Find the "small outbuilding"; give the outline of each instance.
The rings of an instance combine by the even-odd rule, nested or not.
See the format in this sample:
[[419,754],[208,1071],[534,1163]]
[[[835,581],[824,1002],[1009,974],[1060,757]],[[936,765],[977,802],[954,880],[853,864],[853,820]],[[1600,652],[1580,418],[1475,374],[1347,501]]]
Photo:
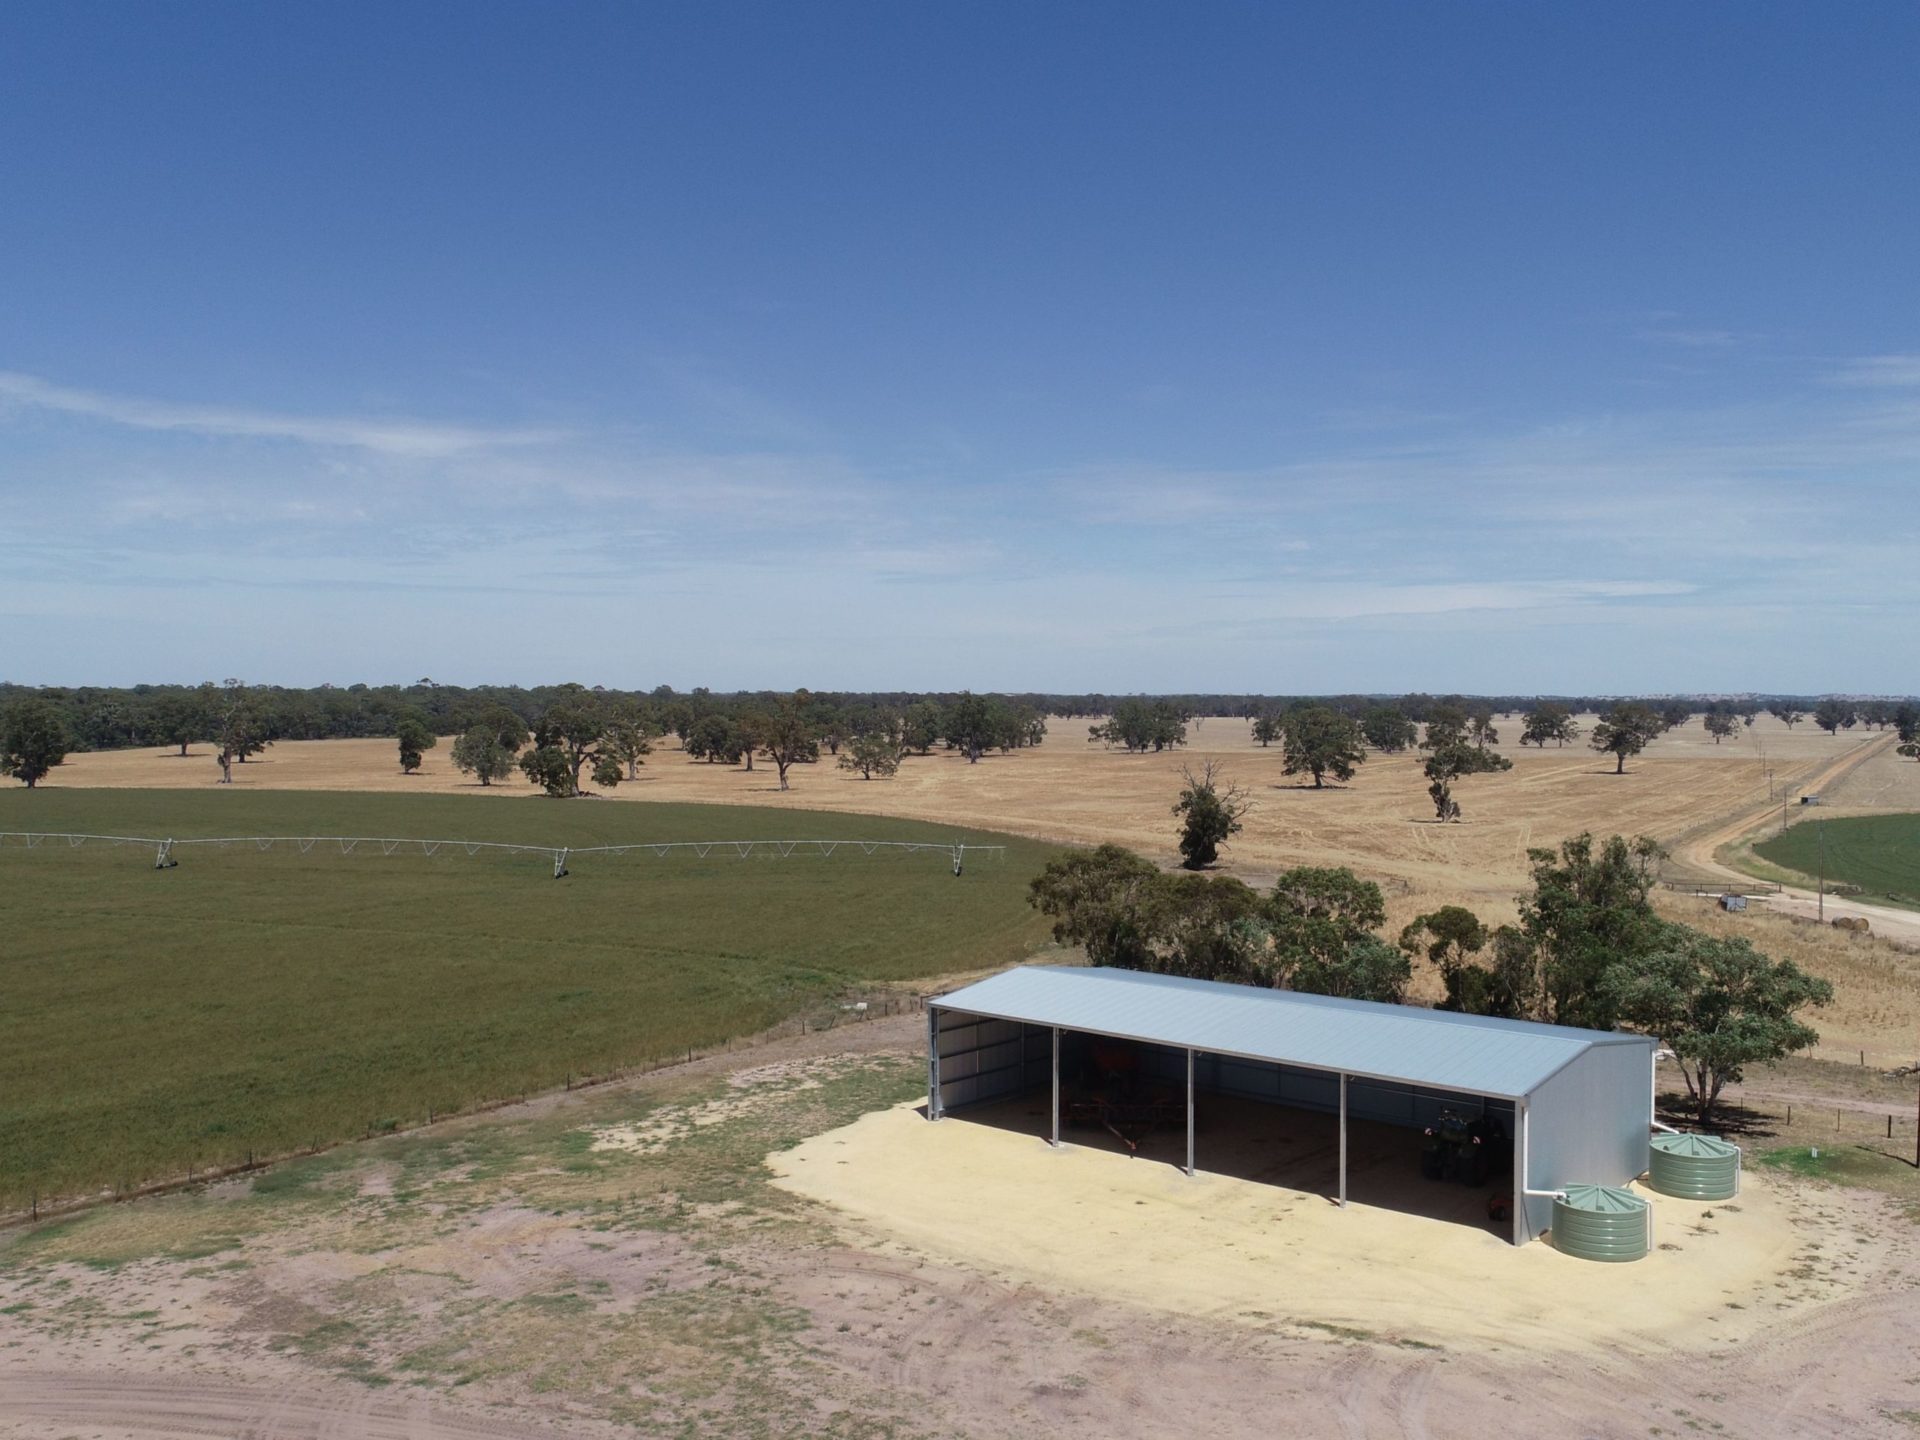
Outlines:
[[1322,1129],[1300,1140],[1293,1153],[1324,1143],[1338,1203],[1348,1203],[1350,1127],[1365,1130],[1371,1175],[1416,1177],[1451,1136],[1511,1155],[1511,1177],[1486,1167],[1462,1180],[1485,1188],[1485,1213],[1497,1216],[1506,1199],[1515,1245],[1550,1229],[1555,1196],[1573,1185],[1623,1186],[1647,1171],[1653,1122],[1654,1041],[1650,1038],[1106,968],[1030,966],[1014,969],[929,1001],[928,1118],[1044,1095],[1049,1143],[1059,1146],[1063,1118],[1117,1136],[1131,1153],[1140,1153],[1138,1135],[1184,1136],[1186,1172],[1202,1169],[1201,1108],[1278,1123],[1277,1110],[1303,1113]]

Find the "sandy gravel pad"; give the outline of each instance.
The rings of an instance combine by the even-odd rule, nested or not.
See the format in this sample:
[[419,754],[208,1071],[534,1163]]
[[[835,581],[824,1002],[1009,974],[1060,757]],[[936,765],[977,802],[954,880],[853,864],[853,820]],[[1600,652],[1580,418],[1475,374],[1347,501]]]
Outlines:
[[[1792,1199],[1763,1179],[1750,1178],[1733,1209],[1654,1196],[1658,1250],[1641,1263],[1611,1266],[1573,1260],[1541,1242],[1520,1248],[1468,1227],[1356,1204],[1341,1212],[1323,1197],[1205,1173],[1190,1179],[1175,1168],[1068,1145],[1057,1152],[1030,1137],[954,1118],[932,1125],[911,1104],[872,1114],[768,1160],[782,1184],[915,1249],[1002,1277],[1205,1318],[1349,1331],[1450,1347],[1466,1339],[1489,1349],[1563,1350],[1603,1341],[1651,1353],[1740,1342],[1787,1311],[1836,1297],[1841,1285],[1793,1278],[1805,1235]],[[1872,1247],[1872,1237],[1826,1223],[1824,1247]]]

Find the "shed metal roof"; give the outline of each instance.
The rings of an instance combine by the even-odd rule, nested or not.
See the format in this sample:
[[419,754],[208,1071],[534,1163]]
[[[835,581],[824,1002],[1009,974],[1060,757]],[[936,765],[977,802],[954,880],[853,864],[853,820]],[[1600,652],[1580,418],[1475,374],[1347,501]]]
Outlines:
[[1591,1046],[1621,1044],[1654,1045],[1650,1038],[1108,968],[1029,966],[1011,970],[935,999],[938,1008],[1215,1053],[1352,1074],[1437,1089],[1519,1100]]

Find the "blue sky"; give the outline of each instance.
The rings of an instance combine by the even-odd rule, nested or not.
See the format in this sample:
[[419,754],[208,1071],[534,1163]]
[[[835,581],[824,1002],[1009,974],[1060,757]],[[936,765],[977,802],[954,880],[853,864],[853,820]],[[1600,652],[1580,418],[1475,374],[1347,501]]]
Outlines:
[[1920,85],[1920,9],[1903,5],[836,5],[15,5],[0,15],[0,677],[25,682],[413,680],[1068,690],[1905,691],[1920,687]]

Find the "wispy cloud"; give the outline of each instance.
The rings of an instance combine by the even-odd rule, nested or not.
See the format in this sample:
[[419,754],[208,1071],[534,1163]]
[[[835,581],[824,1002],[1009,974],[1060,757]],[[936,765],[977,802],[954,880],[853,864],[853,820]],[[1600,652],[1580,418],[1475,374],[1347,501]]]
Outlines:
[[[771,683],[784,664],[817,683],[1044,683],[1066,688],[1253,683],[1245,667],[1303,665],[1296,687],[1705,684],[1700,635],[1726,636],[1729,673],[1747,656],[1879,624],[1876,656],[1899,650],[1898,616],[1920,600],[1910,558],[1920,538],[1904,504],[1920,454],[1920,356],[1878,355],[1802,369],[1797,384],[1743,404],[1579,411],[1501,426],[1484,414],[1341,432],[1326,426],[1223,453],[1171,433],[1160,459],[1122,453],[1055,468],[993,470],[977,455],[840,454],[807,436],[705,446],[627,420],[567,432],[280,416],[112,397],[0,373],[0,448],[20,434],[22,463],[0,466],[0,495],[60,492],[62,507],[19,506],[0,553],[0,609],[53,603],[132,625],[145,608],[209,599],[219,616],[276,612],[299,628],[325,607],[327,644],[354,658],[394,593],[416,595],[424,625],[451,635],[471,612],[517,645],[516,676],[552,663],[590,671],[594,649],[550,654],[541,598],[592,603],[613,627],[630,624],[676,681]],[[781,651],[787,614],[824,617],[820,633]],[[832,621],[862,615],[860,646],[850,647]],[[1613,646],[1612,670],[1591,670],[1591,646]],[[74,417],[57,427],[29,424],[37,410]],[[1741,672],[1741,683],[1789,683]]]
[[1878,389],[1885,388],[1920,388],[1920,354],[1889,354],[1854,359],[1843,363],[1829,378],[1830,383],[1841,386]]
[[1764,337],[1758,333],[1714,328],[1696,328],[1681,326],[1657,326],[1643,329],[1638,332],[1640,339],[1692,350],[1731,350],[1760,342]]
[[92,418],[138,429],[187,433],[211,437],[246,437],[361,450],[394,458],[431,459],[557,441],[565,432],[533,429],[495,429],[379,417],[311,417],[207,405],[182,404],[99,393],[57,385],[32,375],[0,371],[0,400],[24,407]]

